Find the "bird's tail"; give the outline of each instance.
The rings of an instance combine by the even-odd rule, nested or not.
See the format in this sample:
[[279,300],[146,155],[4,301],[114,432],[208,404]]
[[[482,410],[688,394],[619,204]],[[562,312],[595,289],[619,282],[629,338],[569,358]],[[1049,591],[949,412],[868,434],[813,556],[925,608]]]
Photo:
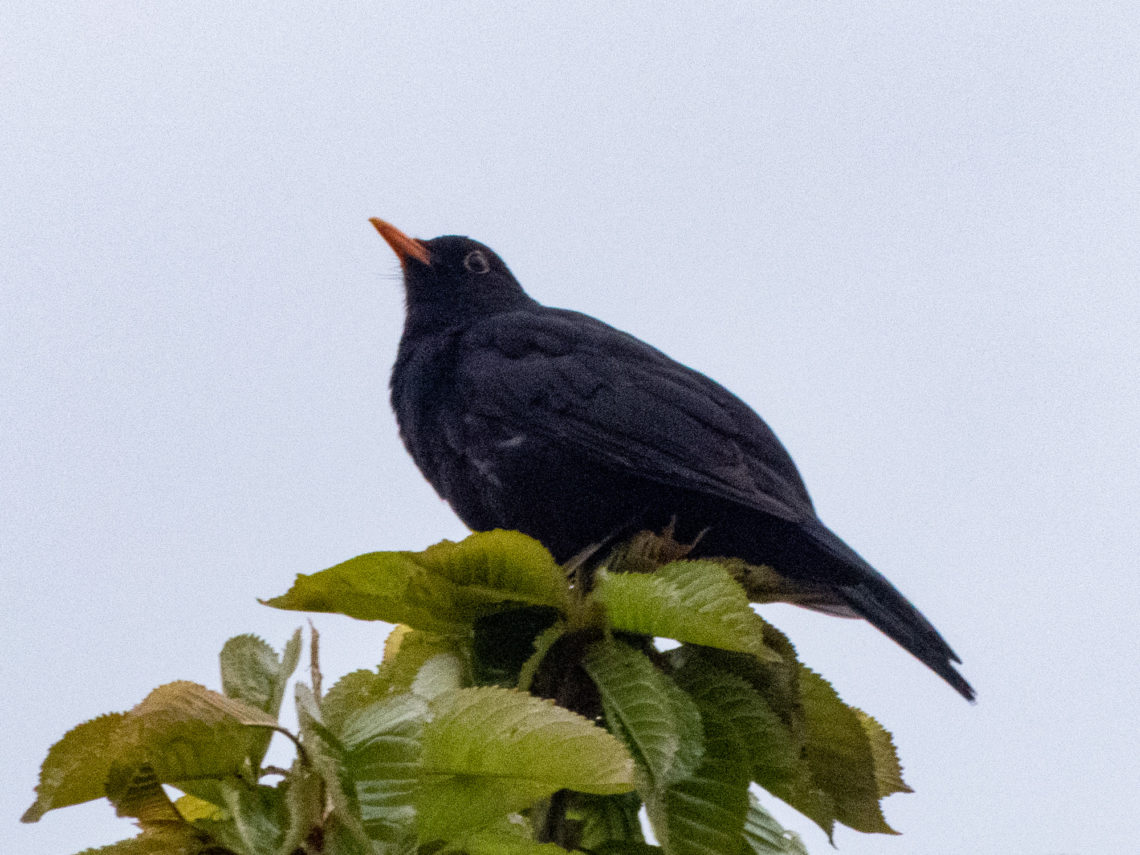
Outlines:
[[836,581],[834,590],[838,597],[855,612],[903,647],[941,677],[968,700],[974,701],[976,692],[953,665],[962,661],[936,629],[901,592],[837,536],[820,523],[805,532],[828,554],[842,563],[847,571]]

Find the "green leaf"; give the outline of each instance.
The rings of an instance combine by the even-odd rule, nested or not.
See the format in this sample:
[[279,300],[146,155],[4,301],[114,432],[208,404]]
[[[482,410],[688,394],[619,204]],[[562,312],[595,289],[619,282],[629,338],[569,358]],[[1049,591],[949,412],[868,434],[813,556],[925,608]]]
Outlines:
[[192,823],[200,820],[223,821],[229,819],[229,813],[223,808],[211,802],[192,795],[183,795],[176,800],[174,804],[180,816],[185,820]]
[[632,789],[632,762],[623,747],[613,736],[593,722],[546,699],[542,699],[518,691],[493,687],[454,690],[431,701],[432,719],[424,729],[424,775],[468,775],[536,781],[551,792],[564,788],[601,795],[627,792]]
[[410,691],[417,674],[427,661],[441,654],[452,654],[466,661],[468,646],[463,640],[415,630],[401,624],[389,634],[385,645],[384,660],[378,670],[358,670],[345,675],[326,693],[320,704],[322,720],[335,732],[350,713],[365,708],[375,701],[385,699],[402,692]]
[[553,843],[540,843],[518,836],[501,832],[482,831],[465,835],[449,842],[439,851],[437,855],[566,855],[566,850]]
[[344,748],[344,767],[351,777],[364,828],[373,840],[395,843],[414,839],[415,797],[420,779],[423,730],[429,711],[426,699],[412,694],[402,694],[376,701],[349,714],[336,732]]
[[[154,689],[147,698],[128,713],[104,716],[75,728],[51,749],[42,769],[37,800],[22,818],[29,823],[38,820],[47,810],[103,797],[111,772],[128,805],[139,803],[138,811],[157,807],[146,799],[158,784],[205,778],[256,777],[251,760],[262,732],[246,725],[274,725],[276,720],[261,711],[190,682],[176,682]],[[158,782],[152,786],[144,784],[150,774]]]
[[202,839],[201,835],[189,826],[179,826],[156,829],[149,829],[138,836],[105,846],[84,850],[76,855],[214,855],[218,850]]
[[453,653],[441,653],[426,661],[417,673],[411,687],[411,693],[429,700],[443,693],[461,688],[468,682],[464,662]]
[[300,574],[286,594],[261,602],[278,609],[336,613],[359,619],[404,623],[419,629],[446,634],[462,633],[467,625],[454,603],[454,586],[442,579],[432,577],[415,559],[415,553],[383,552],[362,555],[314,574]]
[[[372,846],[360,819],[360,809],[353,780],[347,768],[346,747],[321,720],[319,709],[311,688],[302,682],[294,686],[301,740],[304,750],[305,763],[319,778],[324,791],[324,801],[329,807],[322,816],[326,838],[326,852],[371,853]],[[335,846],[330,844],[330,840],[338,841]]]
[[180,781],[208,778],[243,777],[253,781],[257,775],[250,761],[251,745],[262,732],[251,726],[276,726],[276,720],[265,712],[191,682],[181,681],[160,686],[128,713],[116,735],[116,746],[120,762],[129,765],[150,765],[160,782],[178,785]]
[[759,692],[743,677],[716,666],[698,649],[687,646],[672,658],[679,666],[673,678],[697,703],[703,716],[708,710],[717,713],[734,729],[748,759],[753,779],[768,789],[793,781],[807,770],[801,759],[801,741],[794,737],[790,729]]
[[154,769],[148,763],[136,764],[115,762],[112,766],[107,779],[105,790],[106,796],[116,809],[117,815],[137,819],[143,828],[159,825],[181,824],[182,818],[167,795]]
[[804,731],[804,717],[800,693],[800,665],[794,649],[785,636],[769,624],[765,624],[765,643],[780,655],[780,660],[775,662],[748,655],[712,648],[697,648],[690,645],[683,645],[668,654],[669,660],[678,671],[691,667],[689,663],[695,656],[699,661],[695,667],[702,668],[715,667],[721,671],[733,674],[746,681],[762,698],[767,705],[779,718],[796,741],[802,743]]
[[750,794],[749,807],[744,826],[744,836],[747,846],[745,852],[749,855],[808,855],[807,851],[798,835],[783,828],[764,808],[757,798]]
[[185,824],[184,818],[169,799],[162,785],[171,784],[225,808],[229,816],[222,820],[199,818],[196,825],[209,831],[211,838],[238,852],[270,851],[280,835],[281,813],[275,789],[256,786],[257,772],[251,761],[251,748],[263,734],[262,724],[276,726],[272,716],[245,703],[186,681],[159,687],[125,717],[115,737],[114,756],[105,787],[106,795],[121,816],[136,817],[144,829]]
[[459,586],[477,600],[483,598],[490,602],[509,601],[563,608],[568,604],[568,585],[564,572],[547,549],[537,540],[519,532],[499,529],[473,534],[458,543],[443,541],[418,554],[424,566]]
[[104,797],[104,784],[114,759],[113,748],[117,732],[125,717],[124,713],[113,713],[102,716],[79,725],[71,730],[51,748],[41,768],[36,800],[20,818],[23,823],[37,822],[47,811]]
[[287,809],[283,791],[277,788],[261,785],[255,787],[235,786],[224,787],[227,798],[226,806],[232,818],[230,822],[221,824],[217,829],[233,830],[233,835],[223,838],[215,831],[211,834],[220,843],[238,851],[252,853],[271,853],[280,851],[283,832],[288,823]]
[[443,636],[411,629],[406,626],[397,626],[389,635],[385,643],[383,660],[379,670],[380,675],[388,682],[391,692],[410,691],[424,664],[436,657],[444,654],[453,655],[465,663],[464,671],[469,670],[466,664],[470,658],[470,642],[467,638],[460,639],[453,636]]
[[569,603],[566,579],[551,555],[536,541],[519,533],[498,530],[474,534],[459,543],[444,541],[422,552],[380,552],[363,555],[315,574],[298,576],[292,588],[285,594],[264,602],[276,608],[339,613],[360,619],[389,621],[440,634],[465,634],[476,619],[519,603],[565,608]]
[[885,822],[879,804],[879,787],[871,744],[856,711],[842,702],[828,682],[805,666],[801,666],[800,685],[805,718],[806,735],[804,753],[811,770],[811,784],[820,795],[824,805],[836,820],[858,831],[896,834]]
[[[293,855],[302,849],[302,844],[321,823],[325,806],[323,781],[319,773],[310,765],[298,759],[289,774],[279,785],[282,795],[286,818],[280,842],[275,855]],[[330,846],[325,849],[331,855],[335,850]]]
[[236,636],[227,641],[220,654],[222,684],[224,694],[242,701],[276,718],[279,713],[287,682],[298,664],[301,647],[301,630],[297,629],[287,644],[283,656],[279,657],[270,645],[258,637],[249,634]]
[[[713,669],[731,673],[748,684],[782,723],[784,730],[769,729],[768,734],[774,741],[766,748],[748,737],[755,781],[817,823],[830,836],[837,821],[863,832],[894,833],[884,820],[877,800],[889,790],[898,791],[899,778],[896,755],[885,731],[877,735],[873,726],[864,722],[861,713],[843,703],[828,683],[797,661],[789,641],[770,627],[767,643],[782,654],[783,663],[769,663],[735,653],[709,649],[682,648],[669,654],[681,681],[691,680],[694,693],[710,690],[709,701],[728,705],[727,697],[717,698],[712,686],[693,674],[711,674]],[[756,734],[762,733],[759,720],[750,725],[735,713],[730,719]],[[743,709],[733,704],[726,707],[740,713]],[[792,756],[798,757],[790,768],[786,761]],[[788,744],[781,747],[786,733]],[[763,762],[762,756],[776,759]]]
[[668,637],[681,641],[746,653],[775,661],[778,655],[767,647],[764,640],[765,623],[751,608],[743,591],[724,568],[713,561],[674,561],[651,574],[599,572],[593,597],[604,605],[610,625],[618,630],[652,636]]
[[529,690],[535,675],[546,656],[566,632],[566,624],[560,621],[547,628],[533,640],[533,653],[523,664],[519,671],[518,678],[518,689],[522,691]]
[[743,828],[748,806],[748,762],[734,729],[710,709],[702,714],[705,751],[700,765],[687,777],[669,785],[666,791],[643,794],[651,824],[667,855],[718,855],[741,852],[743,845]]
[[870,743],[874,764],[876,782],[880,798],[899,792],[909,793],[914,791],[903,781],[901,764],[890,733],[875,719],[861,710],[852,708],[859,720]]
[[588,851],[595,851],[609,843],[645,843],[639,815],[642,800],[636,792],[610,796],[592,796],[581,794],[574,794],[572,815],[581,820],[582,826],[578,847]]
[[[276,719],[279,713],[287,682],[298,664],[301,647],[301,630],[298,629],[287,644],[283,656],[279,658],[273,648],[260,638],[246,634],[229,639],[223,647],[220,657],[222,684],[225,695],[242,701]],[[272,731],[266,729],[255,739],[250,751],[250,760],[259,769],[272,737]]]
[[521,692],[493,687],[456,690],[439,696],[431,702],[433,718],[424,728],[421,772],[423,779],[417,799],[421,840],[448,839],[461,832],[481,828],[496,817],[522,809],[562,788],[605,795],[632,789],[632,763],[616,738],[585,718],[552,703]]
[[661,847],[642,842],[632,841],[608,841],[592,851],[595,855],[663,855],[665,850]]
[[669,677],[657,669],[645,655],[616,640],[597,642],[589,648],[582,665],[598,688],[608,725],[627,745],[650,789],[662,789],[670,783],[687,777],[699,764],[703,749],[700,717],[695,704]]
[[352,713],[373,703],[384,699],[392,693],[392,684],[377,670],[361,669],[344,675],[326,692],[320,703],[320,712],[321,718],[333,732],[338,732],[346,718]]

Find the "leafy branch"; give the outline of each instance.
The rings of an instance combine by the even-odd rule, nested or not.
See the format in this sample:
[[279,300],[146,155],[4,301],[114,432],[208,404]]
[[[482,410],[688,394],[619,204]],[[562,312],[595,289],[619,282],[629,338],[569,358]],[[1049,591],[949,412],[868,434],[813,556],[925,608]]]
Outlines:
[[[81,723],[52,748],[43,764],[36,800],[22,818],[32,823],[51,810],[102,797],[140,825],[140,835],[85,855],[390,855],[550,855],[567,849],[609,855],[805,855],[798,838],[778,825],[749,788],[753,782],[810,818],[831,835],[837,822],[863,832],[893,833],[880,811],[881,798],[907,789],[890,736],[872,717],[843,703],[825,680],[799,662],[788,639],[754,613],[738,580],[740,568],[687,559],[668,541],[640,538],[591,569],[588,591],[537,542],[518,533],[495,530],[417,552],[373,552],[297,580],[287,592],[266,602],[280,609],[328,612],[394,623],[379,668],[350,672],[321,696],[314,648],[313,686],[296,682],[297,732],[278,724],[285,691],[302,654],[300,629],[279,653],[252,635],[233,637],[221,651],[221,693],[188,681],[159,686],[134,709]],[[285,733],[297,747],[290,769],[262,765],[273,730]],[[644,806],[659,845],[647,844],[638,815]],[[672,638],[681,644],[663,653],[653,639]]]

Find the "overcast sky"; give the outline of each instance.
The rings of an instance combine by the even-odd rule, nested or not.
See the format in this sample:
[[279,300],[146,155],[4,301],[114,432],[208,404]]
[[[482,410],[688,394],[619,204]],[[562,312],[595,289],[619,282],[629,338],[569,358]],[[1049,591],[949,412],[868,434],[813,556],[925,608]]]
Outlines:
[[[228,636],[254,631],[279,646],[304,618],[257,605],[307,573],[368,550],[420,548],[465,530],[422,479],[399,443],[385,388],[403,317],[397,261],[366,220],[379,215],[417,237],[464,233],[495,247],[537,300],[587,311],[638,335],[732,388],[769,420],[797,460],[823,519],[906,592],[956,647],[981,700],[973,707],[871,627],[782,607],[763,610],[849,701],[877,715],[895,735],[914,793],[884,802],[898,839],[838,832],[839,851],[853,855],[1112,855],[1134,851],[1140,773],[1138,741],[1140,410],[1140,13],[1134,3],[470,2],[8,2],[0,10],[0,432],[0,564],[3,624],[0,841],[20,855],[62,855],[133,833],[104,802],[52,813],[36,826],[18,826],[47,748],[79,721],[136,704],[154,685],[181,678],[218,686],[216,654]],[[376,663],[384,627],[318,615],[328,676]],[[819,854],[830,849],[809,821],[786,809],[778,813]]]

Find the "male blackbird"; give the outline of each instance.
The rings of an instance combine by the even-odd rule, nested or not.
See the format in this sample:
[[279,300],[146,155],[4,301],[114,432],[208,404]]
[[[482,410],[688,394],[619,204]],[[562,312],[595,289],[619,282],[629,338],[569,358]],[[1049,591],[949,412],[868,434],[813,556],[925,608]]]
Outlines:
[[406,291],[406,320],[391,380],[391,399],[404,443],[428,481],[472,530],[515,529],[537,538],[562,562],[591,546],[646,529],[660,532],[673,522],[678,540],[698,540],[693,554],[734,557],[773,568],[791,589],[802,588],[801,604],[837,615],[863,617],[908,650],[969,700],[975,692],[951,664],[959,659],[926,618],[888,581],[820,521],[791,458],[769,427],[742,401],[715,382],[630,335],[582,313],[543,306],[527,295],[502,260],[485,245],[460,235],[414,240],[383,220],[371,221],[400,259]]

